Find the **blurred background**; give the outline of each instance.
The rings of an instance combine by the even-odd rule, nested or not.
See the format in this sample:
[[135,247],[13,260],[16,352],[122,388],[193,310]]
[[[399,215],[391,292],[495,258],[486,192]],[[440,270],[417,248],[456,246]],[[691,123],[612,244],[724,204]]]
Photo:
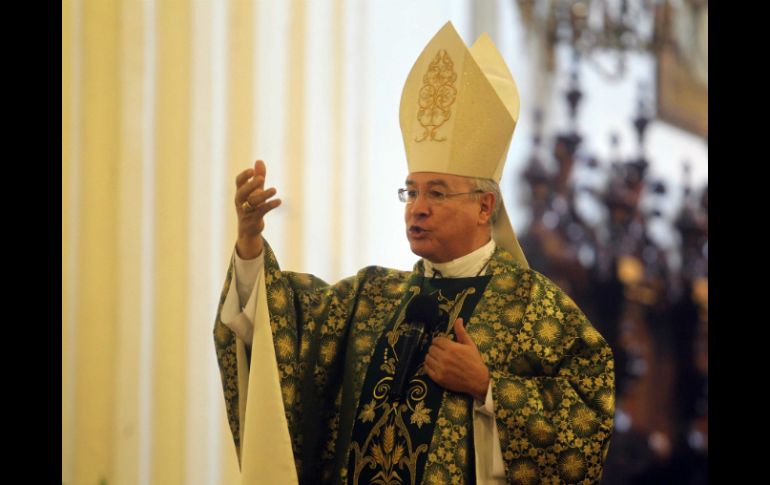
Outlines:
[[268,216],[266,235],[284,269],[301,270],[333,282],[370,263],[409,270],[415,261],[405,240],[402,212],[396,193],[407,173],[398,121],[400,93],[410,67],[430,38],[449,19],[469,46],[481,32],[488,32],[504,55],[520,91],[522,108],[501,184],[510,215],[532,267],[553,279],[572,296],[612,346],[616,360],[617,389],[615,430],[602,483],[707,483],[708,429],[708,0],[428,0],[199,1],[189,0],[63,0],[62,5],[62,481],[67,484],[237,484],[237,459],[227,424],[212,335],[216,307],[235,239],[234,176],[261,157],[268,166],[268,185],[277,187],[284,204]]

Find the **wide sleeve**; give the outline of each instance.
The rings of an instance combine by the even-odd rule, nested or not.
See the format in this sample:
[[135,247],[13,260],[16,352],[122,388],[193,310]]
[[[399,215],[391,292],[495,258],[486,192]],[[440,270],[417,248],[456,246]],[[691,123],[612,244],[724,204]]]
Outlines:
[[[333,402],[334,386],[338,381],[335,377],[341,361],[340,357],[347,319],[354,301],[355,276],[331,286],[312,275],[281,271],[271,247],[265,242],[264,267],[252,296],[258,302],[254,313],[255,341],[252,354],[258,351],[256,336],[261,328],[269,329],[264,337],[269,342],[268,353],[273,353],[280,385],[280,393],[294,453],[299,469],[304,449],[313,448],[311,461],[317,460],[315,436],[323,435],[317,412],[317,402]],[[214,329],[214,338],[224,393],[228,419],[239,458],[243,469],[242,445],[245,416],[251,416],[246,409],[248,390],[249,363],[244,343],[222,320],[222,309],[235,282],[231,265],[224,285]],[[308,413],[314,414],[313,419],[304,419]],[[251,423],[247,429],[254,429]]]
[[237,453],[240,461],[240,444],[241,438],[240,425],[242,410],[239,412],[238,387],[238,356],[239,350],[243,352],[243,343],[229,327],[222,321],[238,314],[237,294],[235,294],[234,265],[231,257],[218,306],[213,333],[215,348],[223,390],[228,421],[233,437]]
[[540,273],[534,273],[534,279],[520,328],[515,333],[508,369],[496,369],[491,372],[496,419],[507,478],[510,483],[599,483],[612,432],[614,411],[614,374],[612,353],[606,342],[571,299]]

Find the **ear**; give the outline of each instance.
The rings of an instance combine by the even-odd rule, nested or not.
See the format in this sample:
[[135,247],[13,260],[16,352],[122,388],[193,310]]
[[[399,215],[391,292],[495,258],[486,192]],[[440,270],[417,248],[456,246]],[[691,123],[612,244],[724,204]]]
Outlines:
[[479,216],[479,225],[486,225],[492,216],[495,204],[495,195],[491,192],[485,192],[479,196],[480,207]]

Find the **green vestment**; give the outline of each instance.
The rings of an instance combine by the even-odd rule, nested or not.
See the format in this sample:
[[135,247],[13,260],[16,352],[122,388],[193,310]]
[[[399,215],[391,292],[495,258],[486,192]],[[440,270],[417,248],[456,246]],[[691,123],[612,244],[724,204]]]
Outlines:
[[[498,247],[486,268],[487,282],[465,325],[491,374],[495,414],[508,483],[598,483],[610,440],[614,410],[614,375],[611,349],[570,298],[544,276],[531,269],[522,269],[507,252]],[[374,355],[382,336],[392,328],[405,303],[415,292],[414,281],[424,272],[421,260],[408,272],[370,266],[332,286],[311,275],[281,271],[269,246],[265,244],[265,278],[268,306],[284,404],[300,483],[347,483],[353,471],[349,470],[350,457],[358,453],[372,453],[353,439],[355,420],[373,422],[372,395],[362,395],[370,363],[383,366],[383,358]],[[421,461],[425,463],[422,484],[474,483],[473,456],[472,396],[446,390],[430,416],[433,432]],[[236,335],[222,323],[218,312],[214,330],[215,345],[222,378],[227,412],[236,447],[240,454]],[[392,433],[381,437],[376,461],[390,463],[404,461],[404,449],[396,445]],[[234,276],[230,267],[222,294],[219,313]],[[427,419],[425,409],[412,410],[410,421]],[[462,305],[456,305],[455,316],[459,315]]]

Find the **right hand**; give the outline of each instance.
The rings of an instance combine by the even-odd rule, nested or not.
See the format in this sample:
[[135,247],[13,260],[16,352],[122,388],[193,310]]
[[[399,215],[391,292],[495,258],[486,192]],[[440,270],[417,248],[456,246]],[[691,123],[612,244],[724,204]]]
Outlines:
[[[265,227],[264,215],[281,204],[281,199],[270,200],[277,192],[275,188],[264,189],[266,166],[262,160],[257,160],[253,168],[246,169],[236,177],[236,184],[235,205],[238,218],[238,236],[236,244],[237,254],[243,259],[253,259],[261,254],[264,246],[261,234]],[[247,200],[254,210],[248,211],[243,207]]]

